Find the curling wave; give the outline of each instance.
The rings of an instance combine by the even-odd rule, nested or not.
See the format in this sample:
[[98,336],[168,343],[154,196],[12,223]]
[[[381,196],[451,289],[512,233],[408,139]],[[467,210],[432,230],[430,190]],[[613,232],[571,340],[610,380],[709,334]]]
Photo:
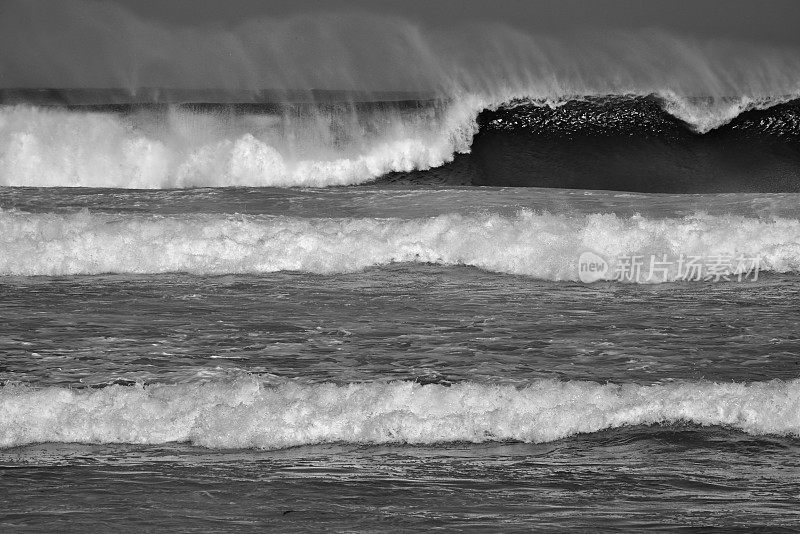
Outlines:
[[688,422],[704,425],[725,425],[753,434],[800,435],[800,380],[740,383],[691,382],[648,385],[539,381],[522,388],[465,382],[447,386],[408,382],[299,385],[294,383],[266,385],[253,376],[245,375],[234,378],[172,385],[125,386],[115,385],[100,389],[36,388],[11,384],[0,388],[0,446],[7,447],[46,442],[159,444],[178,441],[212,448],[277,448],[331,442],[375,444],[386,443],[428,444],[461,441],[471,442],[504,441],[544,442],[624,426]]
[[696,98],[680,99],[655,95],[624,95],[577,98],[555,103],[539,102],[526,99],[513,101],[486,111],[479,118],[480,129],[532,133],[543,137],[588,136],[598,137],[615,136],[627,137],[642,136],[664,139],[683,139],[698,138],[700,134],[708,134],[715,130],[713,137],[721,136],[731,138],[800,140],[800,100],[787,98],[775,98],[753,101],[747,98],[724,98],[718,99]]
[[[230,215],[184,215],[168,216],[91,213],[87,210],[71,214],[36,214],[13,211],[0,211],[0,275],[76,275],[106,273],[153,273],[186,272],[198,274],[256,273],[294,271],[327,274],[351,272],[396,262],[468,265],[495,272],[525,275],[547,280],[578,280],[579,255],[590,250],[609,261],[609,271],[599,279],[614,279],[615,266],[625,257],[639,256],[698,257],[741,256],[759,259],[761,271],[800,272],[800,220],[783,218],[766,219],[738,216],[697,215],[680,218],[623,217],[612,214],[573,215],[542,213],[524,209],[513,215],[492,214],[449,214],[417,219],[384,218],[300,218],[281,216]],[[647,282],[682,280],[675,264],[672,268],[655,274]]]
[[[726,190],[795,190],[799,187],[800,102],[777,98],[756,102],[746,99],[670,99],[659,96],[613,96],[558,100],[526,99],[500,103],[477,96],[461,96],[456,99],[361,103],[99,107],[92,110],[22,105],[0,107],[0,185],[45,187],[68,186],[156,189],[237,186],[317,187],[359,184],[390,174],[423,171],[449,163],[458,154],[467,153],[481,175],[452,177],[456,182],[480,185],[532,185],[596,189],[705,191]],[[426,183],[426,175],[418,172],[411,181]]]
[[[772,102],[771,107],[745,106],[743,102],[728,100],[731,109],[718,108],[719,114],[694,114],[687,118],[671,109],[675,103],[654,96],[642,97],[627,96],[573,100],[554,107],[521,102],[481,113],[479,117],[480,129],[473,142],[468,160],[475,171],[466,179],[459,177],[460,182],[476,185],[552,187],[666,193],[757,192],[787,192],[800,190],[800,101]],[[703,107],[706,99],[693,99],[693,107]],[[391,177],[396,181],[425,178],[417,177]]]

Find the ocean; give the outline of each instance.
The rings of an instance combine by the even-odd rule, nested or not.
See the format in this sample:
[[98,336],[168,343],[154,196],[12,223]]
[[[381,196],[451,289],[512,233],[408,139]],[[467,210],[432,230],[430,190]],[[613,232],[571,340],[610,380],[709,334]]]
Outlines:
[[221,92],[177,98],[157,92],[9,90],[0,94],[0,477],[3,530],[169,530],[391,531],[417,529],[517,531],[722,529],[793,530],[798,525],[800,403],[800,93],[744,91],[723,96],[631,89],[627,80],[614,92],[492,94],[484,92],[423,95],[312,92],[286,99]]

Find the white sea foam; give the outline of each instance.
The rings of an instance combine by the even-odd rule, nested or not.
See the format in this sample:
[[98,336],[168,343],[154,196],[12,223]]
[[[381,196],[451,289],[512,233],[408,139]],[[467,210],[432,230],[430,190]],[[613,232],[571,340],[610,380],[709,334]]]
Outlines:
[[306,117],[286,114],[244,115],[225,115],[172,110],[162,117],[143,113],[126,116],[109,113],[83,112],[22,106],[0,107],[0,186],[78,186],[152,189],[215,186],[325,186],[361,183],[393,171],[423,170],[450,162],[456,153],[468,151],[477,126],[475,119],[480,105],[470,98],[457,104],[438,109],[426,107],[410,111],[390,110],[356,113],[346,107]]
[[[0,211],[0,275],[69,275],[111,273],[152,273],[185,272],[200,274],[255,273],[294,271],[327,274],[351,272],[395,262],[409,262],[473,266],[495,272],[517,274],[549,280],[578,280],[578,257],[585,251],[595,252],[611,263],[606,278],[613,279],[615,264],[621,257],[637,255],[700,256],[737,255],[760,259],[760,271],[800,272],[800,220],[701,215],[678,218],[619,217],[613,214],[572,215],[541,213],[523,209],[514,215],[486,214],[451,214],[413,219],[335,218],[299,218],[282,216],[198,215],[165,216],[101,214],[85,210],[71,214],[34,214],[11,211]],[[679,278],[676,269],[656,274],[651,283]]]
[[299,385],[292,382],[269,386],[246,374],[235,378],[174,385],[112,386],[100,390],[49,388],[7,385],[0,389],[0,446],[9,447],[42,442],[121,443],[153,444],[183,442],[214,448],[276,448],[330,442],[427,444],[458,441],[477,442],[509,440],[544,442],[624,426],[681,422],[732,427],[753,434],[800,435],[800,382],[715,383],[703,381],[644,386],[577,382],[537,381],[524,388],[458,382],[451,387],[407,382]]

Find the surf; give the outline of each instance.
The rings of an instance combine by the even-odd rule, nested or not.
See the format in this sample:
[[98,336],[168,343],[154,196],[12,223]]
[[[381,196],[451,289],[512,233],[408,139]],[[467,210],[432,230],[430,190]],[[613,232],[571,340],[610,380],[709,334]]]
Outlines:
[[[671,268],[631,282],[652,283],[682,281],[678,267],[680,258],[741,257],[757,262],[759,272],[800,273],[800,221],[793,219],[700,214],[667,218],[605,214],[561,214],[522,209],[513,214],[488,213],[468,214],[450,213],[429,217],[407,218],[302,218],[280,215],[204,214],[149,215],[93,213],[85,209],[77,213],[49,214],[0,211],[0,276],[54,276],[114,273],[146,274],[184,272],[200,275],[243,274],[290,271],[330,275],[398,263],[427,263],[454,266],[470,266],[497,273],[512,274],[553,281],[579,281],[579,257],[586,252],[598,254],[608,262],[609,270],[601,279],[610,280],[628,257],[655,257],[671,260]],[[731,265],[731,276],[750,270],[751,265]]]
[[[167,189],[201,187],[323,187],[361,184],[377,180],[425,184],[424,171],[449,164],[462,153],[472,169],[467,177],[453,173],[449,181],[479,185],[511,185],[678,192],[741,191],[795,191],[800,185],[796,170],[800,155],[800,104],[776,99],[766,110],[728,100],[727,105],[739,110],[733,118],[704,116],[694,122],[670,111],[671,102],[651,95],[580,98],[557,103],[526,99],[490,105],[475,96],[456,101],[422,100],[396,102],[215,105],[139,105],[80,107],[16,105],[0,107],[0,185],[20,187],[99,187],[141,189]],[[593,159],[603,163],[591,174],[580,164]],[[716,121],[724,124],[708,129]]]
[[394,105],[278,106],[256,113],[242,113],[224,106],[204,113],[175,107],[132,109],[124,114],[26,106],[0,107],[0,184],[10,186],[66,186],[159,189],[211,186],[323,186],[363,183],[387,173],[435,167],[451,160],[456,152],[466,152],[477,125],[472,117],[457,106],[443,110],[423,102],[406,107]]
[[113,385],[99,389],[45,388],[6,384],[0,390],[0,447],[13,447],[35,443],[113,443],[158,444],[178,442],[219,449],[244,448],[272,449],[332,442],[364,444],[408,443],[413,444],[504,441],[546,442],[613,428],[686,422],[730,427],[757,435],[800,436],[800,384],[798,380],[742,383],[694,381],[647,385],[541,380],[522,387],[460,382],[450,386],[399,381],[340,384],[266,383],[254,375],[177,384]]

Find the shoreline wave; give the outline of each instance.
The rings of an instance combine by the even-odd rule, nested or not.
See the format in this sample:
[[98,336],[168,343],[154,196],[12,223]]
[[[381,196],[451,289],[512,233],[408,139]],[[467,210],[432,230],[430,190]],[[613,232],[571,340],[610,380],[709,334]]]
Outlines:
[[[471,215],[450,214],[414,219],[386,218],[300,218],[284,216],[234,215],[205,215],[157,216],[92,213],[85,209],[73,214],[35,214],[12,211],[0,211],[0,275],[29,276],[51,276],[114,273],[148,274],[182,272],[203,275],[228,274],[252,274],[282,271],[295,271],[319,274],[347,273],[393,263],[424,263],[473,266],[492,272],[523,275],[551,281],[578,281],[580,255],[588,251],[609,259],[609,269],[601,279],[612,280],[621,258],[634,256],[707,257],[728,255],[758,258],[760,272],[800,272],[800,221],[786,218],[763,219],[738,216],[697,215],[678,218],[623,217],[612,214],[571,215],[521,210],[514,215],[487,213]],[[675,264],[646,281],[655,283],[682,280]]]
[[688,422],[706,426],[727,426],[758,435],[800,436],[800,380],[741,383],[716,383],[706,381],[644,385],[542,380],[521,388],[465,382],[449,386],[403,382],[301,385],[294,382],[268,386],[249,374],[233,378],[171,385],[114,385],[101,389],[35,388],[23,385],[6,385],[0,388],[0,447],[6,448],[35,443],[51,442],[160,444],[178,441],[211,448],[279,448],[333,442],[368,444],[398,443],[419,444],[501,441],[546,442],[618,427]]

